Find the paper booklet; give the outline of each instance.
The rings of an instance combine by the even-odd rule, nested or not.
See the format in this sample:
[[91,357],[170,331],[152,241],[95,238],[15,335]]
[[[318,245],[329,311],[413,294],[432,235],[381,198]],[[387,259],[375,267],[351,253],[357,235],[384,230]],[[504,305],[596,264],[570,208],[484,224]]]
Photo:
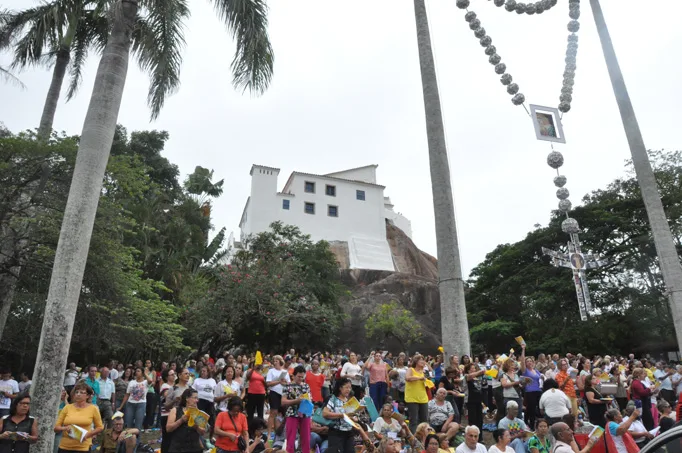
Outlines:
[[361,405],[358,400],[354,397],[351,397],[343,406],[345,413],[350,414],[354,413],[360,409]]
[[77,440],[82,443],[85,439],[85,437],[88,431],[76,425],[70,425],[70,428],[67,434],[70,438]]
[[29,433],[23,432],[7,432],[9,436],[7,440],[18,441],[24,441],[28,439],[29,435]]
[[599,426],[594,426],[594,427],[588,436],[589,439],[593,439],[597,440],[602,437],[604,433],[604,429]]
[[343,416],[344,421],[350,425],[354,428],[358,430],[362,431],[362,428],[346,414],[344,414],[344,418]]
[[195,407],[187,407],[184,412],[189,418],[187,424],[189,427],[198,426],[203,429],[206,429],[209,419],[209,415]]
[[517,336],[519,337],[515,337],[516,342],[521,346],[523,347],[526,346],[526,343],[523,337],[521,336]]

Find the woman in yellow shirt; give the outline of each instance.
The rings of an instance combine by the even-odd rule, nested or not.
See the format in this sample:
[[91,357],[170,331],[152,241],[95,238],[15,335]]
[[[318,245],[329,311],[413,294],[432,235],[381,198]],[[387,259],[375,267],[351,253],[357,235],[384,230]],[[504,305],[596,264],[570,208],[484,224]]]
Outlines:
[[407,370],[405,380],[405,401],[407,405],[410,431],[415,432],[419,424],[428,422],[428,397],[426,391],[427,379],[424,374],[424,367],[426,363],[422,355],[418,354],[412,358],[409,369]]
[[74,403],[66,405],[60,412],[54,428],[55,433],[63,433],[59,446],[59,453],[82,452],[91,450],[92,438],[98,435],[103,429],[103,425],[99,409],[95,405],[88,403],[88,399],[95,392],[86,384],[82,382],[75,385],[72,391],[72,399]]

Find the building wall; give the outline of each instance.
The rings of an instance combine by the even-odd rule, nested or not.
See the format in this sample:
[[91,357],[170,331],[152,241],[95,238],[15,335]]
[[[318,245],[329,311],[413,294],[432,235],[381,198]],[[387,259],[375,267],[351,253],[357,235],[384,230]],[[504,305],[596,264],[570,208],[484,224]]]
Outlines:
[[327,174],[327,176],[333,176],[339,178],[365,182],[375,184],[377,183],[376,178],[376,171],[377,165],[370,165],[366,166]]
[[[252,170],[251,192],[240,224],[242,240],[248,235],[266,231],[272,222],[277,221],[299,227],[302,232],[310,235],[312,240],[343,241],[347,243],[350,268],[376,269],[393,271],[395,268],[386,236],[386,215],[407,234],[412,235],[409,220],[385,207],[384,190],[382,186],[297,173],[293,173],[285,188],[288,193],[277,193],[278,170],[268,167],[254,166]],[[375,181],[375,165],[333,174],[339,177]],[[310,214],[305,211],[305,203],[314,203],[316,213]],[[305,182],[315,183],[315,193],[305,192]],[[329,206],[337,207],[337,217],[329,215]],[[327,195],[327,185],[335,187],[335,195]],[[364,191],[364,200],[357,200],[357,190]],[[284,200],[289,202],[289,209],[283,209]]]
[[[295,195],[289,198],[290,202],[289,211],[283,210],[281,200],[277,207],[277,218],[285,222],[299,226],[303,232],[310,234],[313,240],[347,240],[352,236],[363,236],[375,238],[385,238],[385,225],[383,217],[383,188],[379,187],[304,175],[295,174],[288,189]],[[304,186],[306,181],[315,183],[315,193],[305,193]],[[306,202],[315,203],[315,214],[306,213],[304,207]],[[329,205],[338,207],[338,217],[332,217],[327,214]],[[326,195],[326,185],[334,186],[336,190],[336,196]],[[365,201],[356,200],[356,190],[363,190],[365,194]]]
[[412,235],[411,222],[404,216],[400,213],[395,212],[393,209],[386,208],[384,212],[385,218],[393,222],[394,225],[399,228],[412,240]]

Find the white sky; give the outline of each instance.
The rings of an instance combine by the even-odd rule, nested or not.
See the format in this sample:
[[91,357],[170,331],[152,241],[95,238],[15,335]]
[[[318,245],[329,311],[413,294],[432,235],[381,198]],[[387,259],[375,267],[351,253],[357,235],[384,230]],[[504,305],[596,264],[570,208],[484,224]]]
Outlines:
[[[180,91],[169,98],[159,120],[150,124],[146,100],[148,78],[131,63],[119,120],[128,130],[163,129],[171,133],[164,155],[186,175],[199,165],[215,169],[217,179],[225,178],[225,193],[214,205],[214,223],[238,234],[238,222],[250,188],[249,172],[252,162],[281,168],[279,189],[293,170],[322,173],[379,163],[378,178],[398,210],[411,219],[417,246],[436,255],[433,213],[413,8],[411,0],[340,1],[336,0],[270,0],[270,33],[276,56],[273,86],[259,99],[233,91],[229,68],[234,46],[207,1],[190,1],[193,16],[187,25],[187,43]],[[514,106],[454,0],[430,0],[428,4],[448,141],[462,258],[465,275],[498,244],[519,241],[537,223],[545,225],[556,204],[553,172],[545,163],[550,144],[536,141],[531,121],[522,108]],[[682,2],[675,0],[602,0],[602,5],[648,149],[676,149],[682,93],[679,82],[682,69],[678,56],[682,40]],[[583,0],[574,105],[563,121],[568,143],[557,147],[567,158],[563,170],[575,205],[590,190],[599,188],[623,173],[623,164],[629,153],[588,1]],[[485,0],[472,0],[472,6],[529,103],[557,106],[562,80],[568,17],[567,0],[541,15],[529,16],[509,13]],[[19,74],[28,88],[25,92],[12,85],[0,84],[0,119],[12,132],[38,126],[51,71],[41,68]],[[54,128],[80,134],[99,58],[92,54],[80,94],[69,104],[60,103]],[[32,0],[0,0],[0,7],[19,9],[38,3]],[[8,64],[9,55],[0,55],[0,63]]]

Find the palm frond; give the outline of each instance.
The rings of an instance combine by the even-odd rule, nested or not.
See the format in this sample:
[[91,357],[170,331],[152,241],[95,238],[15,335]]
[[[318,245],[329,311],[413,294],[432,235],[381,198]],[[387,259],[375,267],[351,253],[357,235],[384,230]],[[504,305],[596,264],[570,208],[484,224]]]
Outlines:
[[15,76],[8,70],[2,67],[0,67],[0,78],[4,79],[6,82],[15,84],[19,86],[20,88],[25,89],[25,85]]
[[225,23],[236,43],[236,51],[231,66],[233,74],[233,83],[236,88],[256,94],[260,94],[266,90],[270,83],[273,74],[274,54],[269,38],[267,28],[268,23],[267,16],[268,9],[265,0],[211,0],[219,16]]
[[85,11],[84,16],[79,21],[71,46],[72,57],[70,62],[69,73],[70,81],[66,99],[68,102],[75,96],[82,81],[82,70],[87,58],[89,50],[94,49],[100,54],[106,45],[109,31],[109,24],[107,18],[101,14],[99,10]]
[[0,49],[14,47],[14,60],[11,67],[25,67],[29,65],[40,63],[44,47],[55,49],[59,40],[59,34],[67,22],[67,14],[64,7],[67,2],[56,0],[36,7],[17,12],[4,12],[0,19]]
[[151,79],[147,102],[151,109],[151,118],[156,120],[164,104],[166,96],[175,92],[180,84],[180,72],[182,60],[182,51],[185,45],[184,32],[184,20],[189,17],[189,9],[187,5],[187,0],[161,0],[152,2],[147,15],[138,19],[133,35],[133,50],[138,60],[141,69],[149,73]]

